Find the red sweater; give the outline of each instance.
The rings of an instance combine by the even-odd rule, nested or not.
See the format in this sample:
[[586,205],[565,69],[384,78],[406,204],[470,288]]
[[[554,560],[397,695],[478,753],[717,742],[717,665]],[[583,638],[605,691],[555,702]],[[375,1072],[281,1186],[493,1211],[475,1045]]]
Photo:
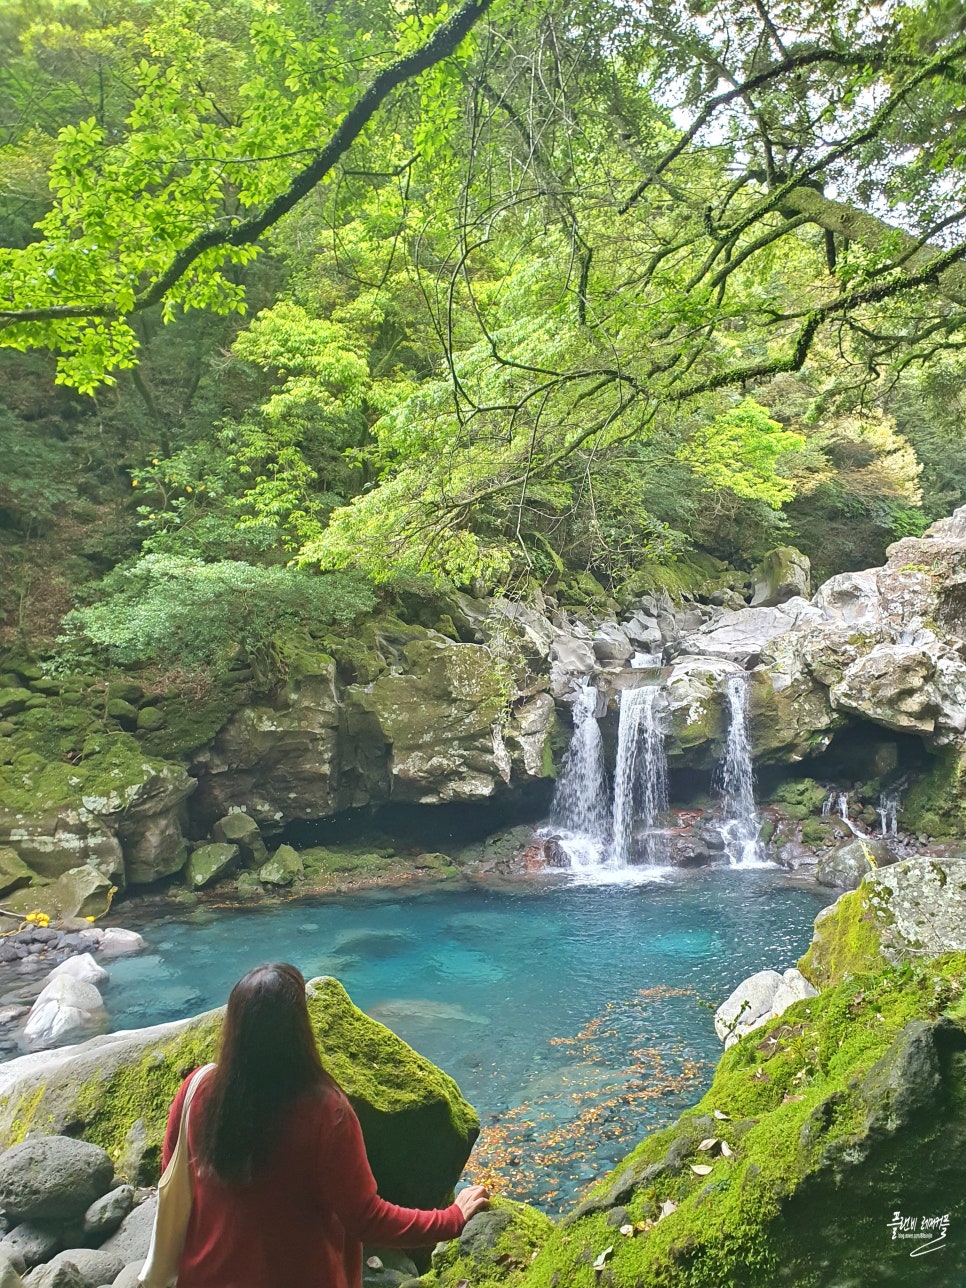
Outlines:
[[[264,1171],[249,1185],[225,1185],[191,1166],[193,1205],[184,1249],[179,1265],[178,1288],[360,1288],[362,1279],[362,1244],[421,1248],[459,1235],[465,1222],[458,1205],[426,1211],[393,1205],[379,1198],[356,1115],[342,1091],[336,1089],[302,1098],[279,1129],[277,1145]],[[161,1161],[166,1166],[177,1140],[187,1079],[182,1085],[170,1111]],[[207,1086],[203,1081],[193,1100],[188,1129],[190,1155],[195,1157]]]

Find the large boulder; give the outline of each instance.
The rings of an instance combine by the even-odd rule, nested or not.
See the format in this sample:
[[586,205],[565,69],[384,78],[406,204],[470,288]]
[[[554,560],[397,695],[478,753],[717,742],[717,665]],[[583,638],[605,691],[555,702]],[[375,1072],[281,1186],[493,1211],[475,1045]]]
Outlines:
[[784,546],[769,551],[755,568],[753,574],[754,589],[751,607],[769,607],[776,606],[796,597],[808,598],[811,592],[810,578],[811,572],[810,559],[794,547]]
[[819,987],[910,959],[926,960],[950,952],[966,952],[966,859],[921,856],[875,869],[855,891],[844,895],[817,915],[812,943],[799,965],[805,976]]
[[[0,1144],[14,1145],[28,1132],[60,1133],[67,1127],[105,1149],[123,1177],[126,1158],[137,1158],[138,1175],[126,1178],[142,1184],[158,1177],[161,1145],[169,1106],[186,1073],[214,1057],[223,1012],[214,1011],[193,1019],[136,1031],[108,1034],[74,1047],[21,1057],[0,1065]],[[443,1204],[459,1177],[479,1129],[478,1120],[453,1081],[384,1027],[356,1008],[338,981],[325,977],[309,984],[309,1008],[323,1061],[349,1096],[361,1120],[369,1157],[384,1196],[398,1203],[427,1207]]]
[[[458,643],[440,636],[412,640],[400,647],[405,670],[381,676],[368,686],[354,685],[346,690],[347,717],[357,732],[357,742],[370,748],[369,757],[378,760],[380,748],[386,775],[381,789],[389,800],[425,804],[486,799],[510,786],[513,760],[504,734],[510,701],[519,695],[508,667],[486,646]],[[549,776],[541,746],[550,736],[549,718],[543,728],[537,776]],[[551,717],[550,707],[543,707],[540,714]],[[536,762],[531,744],[530,764]]]
[[4,901],[11,911],[25,914],[36,909],[43,911],[53,918],[59,919],[102,915],[108,908],[116,888],[102,870],[88,863],[65,871],[54,881],[41,887],[18,891]]
[[860,657],[847,668],[840,682],[832,687],[830,696],[833,707],[863,717],[894,731],[926,735],[939,745],[961,737],[966,729],[966,667],[956,654],[933,638],[930,642],[918,645],[882,644]]
[[818,608],[798,596],[776,607],[761,607],[725,612],[682,638],[676,646],[676,652],[728,660],[744,668],[757,664],[773,641],[790,632],[822,621],[823,615]]
[[843,890],[855,890],[864,878],[878,869],[896,862],[896,856],[885,842],[879,840],[857,838],[819,856],[815,876],[820,885]]
[[747,1033],[759,1028],[780,1015],[795,1002],[817,995],[817,991],[795,967],[781,974],[772,970],[761,971],[745,979],[717,1009],[714,1019],[716,1033],[727,1049]]
[[31,1008],[24,1030],[24,1037],[32,1047],[45,1047],[70,1036],[76,1037],[102,1029],[106,1025],[107,1019],[102,996],[95,985],[66,974],[54,977],[45,986]]
[[189,888],[196,890],[205,887],[231,871],[239,857],[239,847],[235,844],[212,842],[195,847],[184,869],[184,879]]
[[112,1161],[104,1150],[88,1142],[58,1135],[54,1136],[35,1136],[6,1150],[0,1157],[0,1206],[8,1218],[18,1221],[29,1220],[48,1220],[66,1223],[80,1219],[89,1206],[109,1190],[114,1172]]
[[0,845],[14,843],[18,853],[33,871],[53,879],[70,869],[89,864],[101,870],[115,885],[149,882],[177,871],[184,864],[185,852],[182,830],[186,815],[186,801],[196,785],[183,766],[147,758],[132,734],[116,732],[86,739],[83,757],[68,762],[25,749],[10,765],[0,767]]

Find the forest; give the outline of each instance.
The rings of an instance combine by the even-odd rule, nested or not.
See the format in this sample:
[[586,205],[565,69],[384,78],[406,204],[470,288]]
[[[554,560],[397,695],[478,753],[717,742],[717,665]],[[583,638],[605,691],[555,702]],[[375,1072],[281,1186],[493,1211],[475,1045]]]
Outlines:
[[964,380],[966,306],[966,17],[956,0],[898,3],[726,0],[720,3],[467,0],[462,6],[302,0],[142,0],[137,4],[4,0],[0,13],[0,634],[6,646],[73,671],[132,666],[213,674],[242,650],[276,671],[308,622],[341,630],[380,602],[399,603],[449,587],[524,599],[538,586],[575,605],[697,585],[710,568],[746,572],[770,547],[796,545],[823,576],[880,562],[890,541],[918,534],[965,499]]

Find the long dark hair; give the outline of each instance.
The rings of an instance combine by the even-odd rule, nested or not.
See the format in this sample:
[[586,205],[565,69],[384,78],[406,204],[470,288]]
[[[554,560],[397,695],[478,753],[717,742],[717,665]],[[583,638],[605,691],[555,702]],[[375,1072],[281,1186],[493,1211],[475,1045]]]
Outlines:
[[273,962],[251,970],[235,985],[229,997],[216,1069],[210,1074],[204,1105],[198,1164],[226,1183],[242,1184],[250,1181],[267,1162],[277,1126],[295,1100],[314,1090],[320,1092],[336,1085],[322,1067],[307,1008],[304,977],[294,966]]

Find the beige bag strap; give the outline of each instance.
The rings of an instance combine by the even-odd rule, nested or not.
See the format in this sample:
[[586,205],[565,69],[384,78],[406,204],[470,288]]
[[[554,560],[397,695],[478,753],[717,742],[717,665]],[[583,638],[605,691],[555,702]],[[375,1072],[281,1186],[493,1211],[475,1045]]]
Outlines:
[[178,1140],[174,1151],[183,1151],[187,1157],[188,1152],[187,1129],[189,1112],[195,1093],[207,1074],[216,1067],[214,1063],[209,1063],[195,1072],[188,1086],[182,1109]]

